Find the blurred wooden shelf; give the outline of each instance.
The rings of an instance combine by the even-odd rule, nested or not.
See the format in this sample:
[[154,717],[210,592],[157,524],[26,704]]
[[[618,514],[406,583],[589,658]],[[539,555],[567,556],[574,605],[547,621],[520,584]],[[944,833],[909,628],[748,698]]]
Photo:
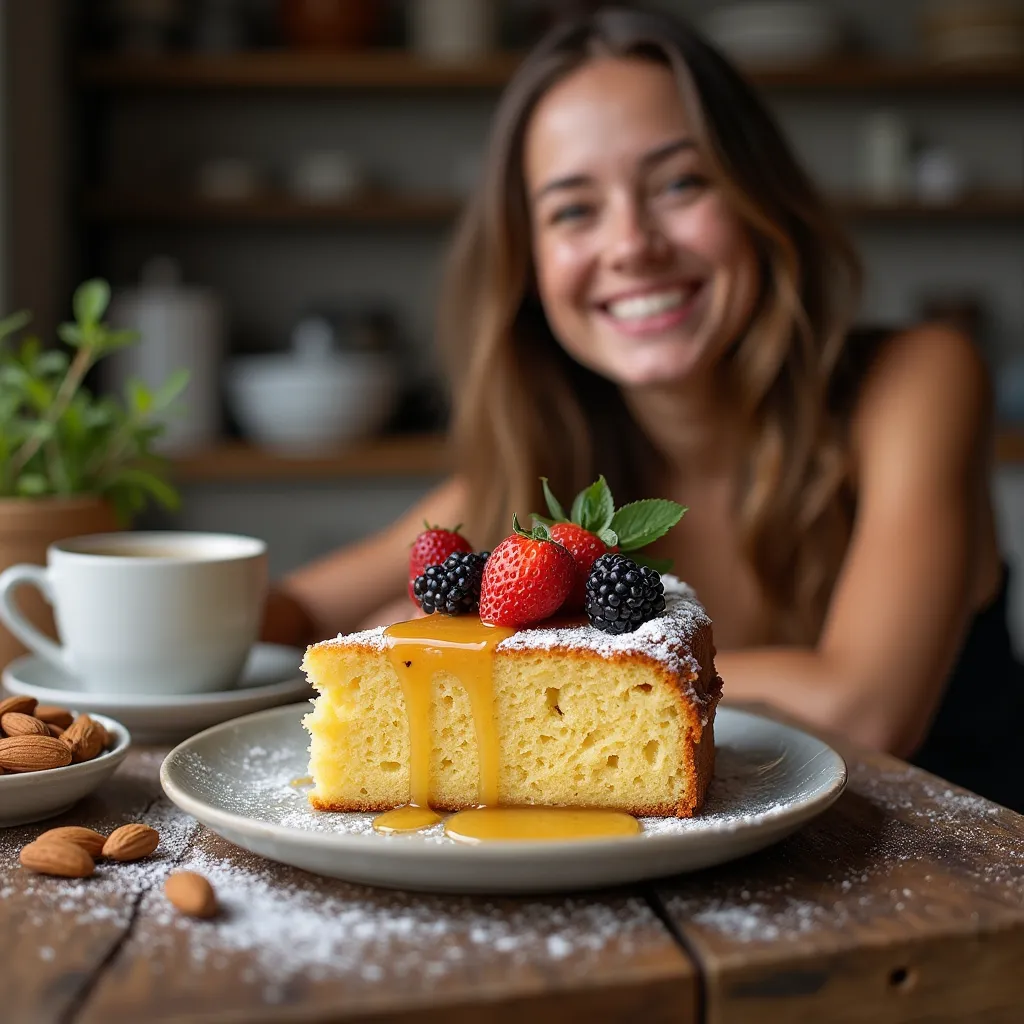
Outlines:
[[[374,194],[339,203],[309,203],[281,195],[235,202],[219,202],[172,194],[136,195],[113,192],[94,192],[85,197],[81,206],[86,220],[100,224],[130,226],[136,224],[184,225],[219,224],[315,225],[320,224],[413,225],[436,225],[451,222],[462,207],[457,197]],[[1024,217],[1024,190],[974,194],[951,204],[931,204],[911,202],[883,203],[857,197],[839,197],[834,201],[842,214],[852,220],[935,220],[946,221]]]
[[[96,54],[82,58],[79,68],[81,82],[93,88],[122,92],[142,88],[169,90],[222,89],[369,89],[493,89],[503,87],[522,58],[521,53],[500,51],[480,60],[456,63],[427,62],[403,50],[372,50],[331,53],[267,50],[215,56],[182,53],[144,57]],[[760,86],[779,89],[900,90],[935,90],[969,88],[1024,89],[1024,65],[953,67],[923,63],[914,59],[840,58],[827,63],[747,68],[747,74]]]
[[220,89],[366,89],[370,90],[411,89],[491,89],[503,87],[522,58],[520,53],[496,52],[485,59],[463,62],[428,62],[401,50],[368,50],[331,53],[281,50],[264,50],[225,55],[168,54],[149,57],[128,57],[117,55],[92,55],[81,59],[80,76],[85,85],[108,90],[147,88],[169,90]]
[[172,461],[174,479],[179,483],[225,483],[382,477],[426,477],[443,475],[449,468],[446,439],[439,435],[411,435],[380,438],[361,442],[337,450],[313,455],[293,455],[260,448],[241,442],[224,442],[208,449],[174,457]]
[[98,223],[130,225],[138,223],[155,224],[299,224],[340,223],[394,225],[443,223],[455,218],[461,206],[460,199],[447,196],[408,196],[371,193],[357,199],[333,203],[316,203],[275,195],[239,201],[215,201],[184,195],[136,195],[113,192],[95,192],[83,198],[82,209],[85,219]]
[[1024,424],[1013,427],[1007,427],[999,430],[996,435],[995,454],[995,460],[997,464],[1017,464],[1024,463]]
[[904,201],[888,203],[855,196],[835,197],[834,201],[840,212],[851,219],[874,220],[890,219],[895,220],[951,220],[989,218],[1015,218],[1024,216],[1024,190],[1014,190],[980,192],[967,195],[961,199],[948,203],[931,203],[912,201]]
[[[412,478],[441,476],[449,471],[450,465],[446,440],[442,435],[408,435],[359,442],[336,452],[311,455],[286,455],[241,442],[225,442],[206,450],[172,458],[174,478],[179,484],[202,483],[261,483],[281,481],[310,481],[355,478],[405,477]],[[999,465],[1024,463],[1024,427],[1001,429],[996,436],[996,461]]]

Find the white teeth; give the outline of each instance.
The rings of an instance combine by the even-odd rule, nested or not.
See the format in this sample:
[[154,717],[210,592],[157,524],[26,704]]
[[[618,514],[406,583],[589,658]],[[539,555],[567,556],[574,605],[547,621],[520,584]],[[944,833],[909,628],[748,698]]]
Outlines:
[[672,289],[667,291],[631,297],[608,303],[608,311],[614,318],[622,320],[637,320],[657,315],[679,307],[684,303],[690,293],[681,289]]

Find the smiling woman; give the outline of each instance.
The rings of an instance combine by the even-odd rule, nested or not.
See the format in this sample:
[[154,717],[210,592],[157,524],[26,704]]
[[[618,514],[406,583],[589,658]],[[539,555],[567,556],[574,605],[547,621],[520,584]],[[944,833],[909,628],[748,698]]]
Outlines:
[[655,495],[689,505],[685,523],[652,545],[651,555],[671,559],[711,613],[725,699],[761,700],[872,747],[893,751],[1011,806],[1024,807],[1024,780],[1012,754],[1024,712],[1024,674],[1013,659],[1005,619],[1006,577],[999,558],[988,491],[989,392],[983,365],[967,339],[945,327],[920,326],[886,338],[851,331],[859,290],[859,265],[844,234],[749,83],[686,24],[661,14],[609,8],[554,29],[524,61],[498,107],[482,177],[454,243],[441,296],[440,334],[452,371],[456,475],[394,526],[289,577],[268,617],[268,630],[297,615],[311,638],[410,615],[403,594],[410,542],[423,523],[462,524],[477,546],[490,547],[507,533],[512,516],[541,507],[540,477],[548,477],[555,494],[572,494],[603,473],[621,503]]

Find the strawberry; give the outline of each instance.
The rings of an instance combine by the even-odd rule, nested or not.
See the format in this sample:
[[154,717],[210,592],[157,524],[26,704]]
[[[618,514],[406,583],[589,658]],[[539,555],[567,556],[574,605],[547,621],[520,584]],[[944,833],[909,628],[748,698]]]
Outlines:
[[561,522],[550,526],[550,532],[552,539],[561,544],[570,552],[574,560],[576,569],[576,579],[572,590],[565,603],[565,611],[583,611],[585,598],[585,585],[594,561],[601,555],[611,551],[618,551],[617,546],[610,547],[597,535],[577,524],[569,522]]
[[672,563],[643,556],[639,550],[665,534],[680,520],[686,509],[675,502],[662,499],[648,499],[637,501],[617,509],[605,478],[601,477],[577,495],[568,514],[551,491],[546,478],[541,478],[544,496],[551,518],[547,519],[534,513],[533,522],[548,525],[552,538],[572,552],[576,568],[576,579],[565,607],[565,612],[580,612],[584,608],[586,582],[595,559],[608,552],[630,552],[633,559],[665,573]]
[[559,609],[572,589],[576,578],[576,567],[571,553],[560,544],[552,540],[548,529],[542,524],[530,532],[523,531],[513,515],[514,532],[495,547],[485,565],[481,589],[479,614],[482,621],[518,628],[546,619]]
[[450,554],[457,552],[472,552],[472,545],[458,532],[462,524],[451,530],[431,525],[425,522],[426,529],[418,535],[414,541],[410,552],[407,589],[410,599],[416,600],[413,590],[414,580],[422,574],[427,567],[433,565],[441,565]]

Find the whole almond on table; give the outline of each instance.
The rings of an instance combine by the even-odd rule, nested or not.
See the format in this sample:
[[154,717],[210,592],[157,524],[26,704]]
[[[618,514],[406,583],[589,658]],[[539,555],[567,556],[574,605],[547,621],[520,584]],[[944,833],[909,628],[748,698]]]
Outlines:
[[0,701],[0,717],[9,712],[16,712],[32,715],[37,705],[37,699],[26,696],[11,696]]
[[57,839],[51,839],[43,842],[36,841],[27,845],[21,850],[19,858],[23,866],[37,873],[73,878],[87,877],[93,874],[95,866],[92,857],[83,849],[75,844]]
[[210,883],[205,877],[195,872],[182,871],[171,874],[166,880],[164,889],[167,899],[182,913],[192,917],[207,918],[215,916],[218,911],[216,896]]
[[132,823],[121,826],[113,831],[107,839],[102,849],[102,856],[118,861],[130,861],[146,857],[156,849],[159,842],[159,835],[156,830],[147,825],[139,823]]
[[37,837],[34,843],[57,841],[70,843],[86,851],[91,857],[95,858],[100,856],[107,837],[96,831],[82,826],[64,826],[48,830]]
[[87,714],[80,714],[60,737],[59,741],[67,745],[72,754],[73,763],[79,763],[90,760],[102,752],[107,743],[107,734],[103,726],[96,722]]
[[58,726],[65,729],[72,724],[74,717],[71,711],[64,708],[50,705],[37,705],[33,713],[34,717],[46,723]]
[[72,757],[71,750],[59,739],[46,735],[27,735],[0,739],[0,766],[8,772],[17,773],[30,772],[63,767],[71,763]]
[[28,714],[11,711],[0,716],[0,729],[8,737],[27,735],[49,735],[46,723]]

